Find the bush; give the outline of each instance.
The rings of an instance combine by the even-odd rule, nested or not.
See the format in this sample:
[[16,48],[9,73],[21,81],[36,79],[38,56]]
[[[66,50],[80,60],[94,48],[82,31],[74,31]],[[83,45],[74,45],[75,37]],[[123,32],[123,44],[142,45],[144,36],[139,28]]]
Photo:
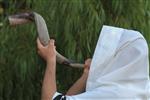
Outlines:
[[[23,0],[21,1],[17,0],[13,0],[8,2],[8,0],[4,0],[6,7],[4,7],[4,14],[1,14],[0,20],[5,24],[0,29],[0,100],[40,100],[40,95],[41,85],[45,67],[45,62],[37,55],[36,48],[36,41],[37,35],[36,28],[34,24],[28,24],[16,27],[9,27],[6,23],[6,15],[15,13],[26,10],[30,10],[35,11],[41,14],[45,18],[49,30],[50,36],[55,37],[56,41],[57,49],[60,53],[68,57],[69,58],[74,59],[80,62],[84,62],[87,57],[92,57],[101,28],[103,24],[116,26],[125,28],[130,29],[134,29],[140,31],[145,37],[150,47],[150,28],[149,30],[150,22],[150,0],[87,0]],[[81,74],[82,70],[61,65],[57,65],[57,82],[58,90],[64,93]]]

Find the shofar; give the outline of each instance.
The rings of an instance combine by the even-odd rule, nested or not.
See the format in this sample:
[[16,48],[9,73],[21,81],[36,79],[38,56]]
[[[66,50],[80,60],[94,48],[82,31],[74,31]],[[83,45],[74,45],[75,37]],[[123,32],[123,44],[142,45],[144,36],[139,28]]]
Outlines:
[[[50,39],[48,32],[47,26],[45,21],[42,16],[35,12],[29,12],[25,13],[22,13],[10,16],[9,16],[8,20],[9,18],[9,23],[11,26],[18,25],[31,22],[35,22],[36,25],[39,38],[42,44],[45,46],[47,45]],[[85,66],[82,64],[74,62],[71,60],[70,60],[63,56],[61,54],[56,51],[56,58],[58,63],[68,65],[72,67],[84,68],[83,67]]]

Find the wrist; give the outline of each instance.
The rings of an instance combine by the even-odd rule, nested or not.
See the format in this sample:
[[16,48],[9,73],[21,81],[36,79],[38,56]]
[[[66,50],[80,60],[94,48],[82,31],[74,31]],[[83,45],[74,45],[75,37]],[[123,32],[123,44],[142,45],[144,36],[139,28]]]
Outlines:
[[83,74],[88,74],[89,72],[89,70],[88,69],[84,69]]
[[55,63],[56,61],[56,57],[48,57],[46,60],[47,63]]
[[56,63],[52,62],[51,64],[51,62],[47,62],[46,70],[50,73],[48,74],[55,75],[56,73]]
[[47,67],[53,70],[55,70],[56,66],[56,59],[52,58],[54,59],[49,59],[45,62],[47,62]]
[[82,75],[84,77],[88,77],[89,73],[89,71],[84,71]]

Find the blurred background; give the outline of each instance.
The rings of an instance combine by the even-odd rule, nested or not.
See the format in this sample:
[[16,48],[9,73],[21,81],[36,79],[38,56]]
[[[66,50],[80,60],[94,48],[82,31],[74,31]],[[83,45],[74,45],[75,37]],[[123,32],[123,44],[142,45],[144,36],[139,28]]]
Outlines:
[[[37,12],[43,16],[46,21],[49,31],[50,36],[55,38],[56,41],[57,51],[69,58],[76,60],[83,63],[86,58],[92,57],[100,31],[103,25],[110,25],[129,29],[133,29],[138,31],[142,33],[146,39],[149,46],[150,46],[150,0],[0,0],[0,100],[40,100],[41,89],[41,85],[45,68],[45,63],[37,54],[36,42],[37,34],[36,28],[34,23],[19,26],[15,27],[10,27],[7,23],[7,16],[13,14],[19,13],[20,12],[33,11]],[[58,91],[65,93],[70,86],[79,78],[82,72],[82,69],[74,68],[57,64],[57,81]]]

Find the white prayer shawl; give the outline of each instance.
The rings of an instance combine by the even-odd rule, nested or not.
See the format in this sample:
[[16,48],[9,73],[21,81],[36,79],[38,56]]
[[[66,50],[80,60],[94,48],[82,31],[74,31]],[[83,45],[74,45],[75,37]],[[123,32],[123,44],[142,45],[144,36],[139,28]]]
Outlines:
[[148,92],[150,88],[148,88],[149,75],[149,71],[148,66],[149,68],[148,53],[148,47],[146,41],[142,35],[139,32],[131,30],[120,28],[108,26],[103,26],[101,32],[94,54],[91,65],[86,87],[86,92],[83,93],[78,95],[70,96],[66,96],[66,100],[148,100],[149,96],[150,96]]

